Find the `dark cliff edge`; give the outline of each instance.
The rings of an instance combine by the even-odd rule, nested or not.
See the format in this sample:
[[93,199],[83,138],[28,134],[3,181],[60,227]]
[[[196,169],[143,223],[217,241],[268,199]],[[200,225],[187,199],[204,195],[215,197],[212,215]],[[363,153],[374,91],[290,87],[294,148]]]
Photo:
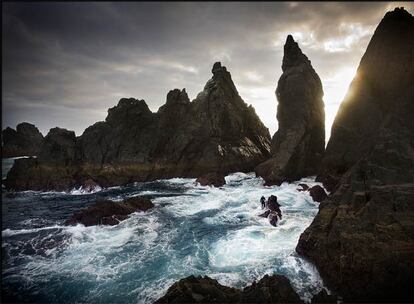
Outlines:
[[32,124],[25,122],[16,125],[16,130],[8,127],[2,131],[2,158],[18,157],[23,156],[38,156],[43,142],[43,136],[39,130]]
[[257,175],[263,177],[267,185],[279,185],[285,181],[291,182],[307,176],[316,175],[319,170],[325,147],[325,119],[322,84],[319,77],[313,68],[309,59],[302,52],[297,43],[289,34],[284,47],[284,54],[282,67],[283,73],[278,82],[276,94],[278,100],[277,117],[280,126],[272,139],[271,152],[272,158],[256,167],[255,171]]
[[332,193],[327,200],[321,203],[316,218],[301,236],[296,250],[315,264],[327,284],[347,301],[356,302],[366,301],[383,302],[413,302],[412,283],[414,279],[414,81],[414,17],[402,8],[387,13],[378,26],[361,61],[356,75],[334,121],[331,135],[322,164],[322,171],[318,177]]
[[168,290],[165,295],[156,301],[157,304],[166,303],[257,303],[304,303],[292,287],[289,280],[285,277],[280,275],[269,276],[265,275],[262,279],[246,287],[242,290],[221,285],[216,280],[212,279],[207,276],[203,277],[198,277],[190,276],[180,280],[172,285]]
[[58,128],[51,129],[45,138],[37,159],[20,159],[15,162],[4,183],[7,189],[20,190],[66,190],[82,186],[85,181],[91,181],[103,187],[125,184],[138,181],[148,181],[162,178],[183,177],[198,177],[207,174],[223,175],[237,171],[252,171],[256,165],[270,157],[270,135],[268,130],[259,119],[253,107],[247,105],[239,95],[229,72],[218,61],[212,68],[213,76],[206,84],[203,90],[191,103],[185,90],[174,89],[168,93],[166,103],[155,113],[151,112],[144,100],[122,98],[118,105],[108,110],[108,115],[105,121],[98,122],[87,128],[80,137],[76,137],[74,132]]

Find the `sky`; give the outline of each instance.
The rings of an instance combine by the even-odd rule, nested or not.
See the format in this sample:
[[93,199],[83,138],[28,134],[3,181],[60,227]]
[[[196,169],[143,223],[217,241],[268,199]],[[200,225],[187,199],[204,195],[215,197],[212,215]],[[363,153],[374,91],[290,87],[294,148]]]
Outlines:
[[211,71],[214,62],[219,61],[227,67],[241,96],[247,104],[251,104],[272,135],[277,130],[275,89],[282,70],[283,47],[287,34],[292,34],[322,80],[325,106],[327,140],[336,113],[376,27],[386,12],[402,5],[413,15],[414,3],[390,2],[239,2],[154,2],[106,2],[76,3],[62,2],[24,3],[2,2],[2,127],[14,126],[23,121],[34,123],[45,136],[50,128],[58,126],[75,131],[79,137],[89,125],[106,118],[108,108],[117,104],[121,97],[143,98],[154,113],[165,103],[168,90],[185,88],[192,101],[212,76]]

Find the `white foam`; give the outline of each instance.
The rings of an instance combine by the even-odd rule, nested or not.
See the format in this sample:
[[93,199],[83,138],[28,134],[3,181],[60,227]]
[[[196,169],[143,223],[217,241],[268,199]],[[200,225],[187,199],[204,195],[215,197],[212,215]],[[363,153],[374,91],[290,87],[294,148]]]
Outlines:
[[76,189],[77,188],[72,189],[69,193],[73,195],[81,195],[90,194],[102,191],[102,189],[101,187],[97,185],[90,190],[83,187],[82,186]]

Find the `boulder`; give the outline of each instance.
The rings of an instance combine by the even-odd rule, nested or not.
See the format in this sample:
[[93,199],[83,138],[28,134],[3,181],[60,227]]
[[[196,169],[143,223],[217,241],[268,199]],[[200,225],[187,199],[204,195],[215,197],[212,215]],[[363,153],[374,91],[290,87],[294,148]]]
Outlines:
[[320,202],[324,201],[327,197],[327,195],[325,191],[321,186],[317,185],[316,185],[308,189],[310,195],[315,202]]
[[221,174],[215,172],[213,173],[209,173],[197,178],[196,181],[196,183],[198,183],[203,186],[211,186],[218,187],[222,186],[226,183],[225,180],[224,176]]
[[278,101],[277,116],[279,128],[272,139],[271,153],[272,157],[255,168],[256,174],[264,179],[267,185],[279,185],[285,181],[290,182],[307,176],[316,175],[319,170],[325,147],[325,120],[322,83],[319,77],[313,68],[309,59],[302,52],[297,44],[289,34],[284,47],[284,54],[282,68],[283,73],[279,80],[276,92]]
[[142,197],[127,198],[123,203],[120,203],[107,200],[98,201],[94,204],[74,214],[65,223],[65,225],[75,225],[79,223],[85,226],[104,225],[116,225],[127,218],[129,214],[138,211],[146,211],[154,206],[150,200]]
[[2,131],[2,157],[4,158],[8,157],[31,156],[36,156],[39,154],[40,150],[43,140],[43,136],[39,130],[32,124],[24,122],[17,125],[16,130],[8,127]]
[[401,7],[387,13],[378,26],[361,61],[354,79],[335,119],[319,178],[322,182],[331,181],[324,186],[331,189],[330,196],[320,204],[318,213],[313,222],[300,237],[296,250],[315,264],[328,287],[343,298],[345,302],[413,302],[412,283],[414,279],[414,139],[414,87],[412,83],[414,76],[414,17]]
[[[132,98],[122,98],[116,106],[109,109],[107,119],[88,127],[79,138],[73,132],[61,129],[51,129],[42,146],[38,161],[30,170],[31,174],[19,170],[17,164],[12,175],[8,176],[6,184],[8,189],[21,190],[55,190],[54,180],[60,180],[59,186],[63,186],[66,181],[67,190],[81,186],[84,180],[91,179],[102,187],[121,185],[139,181],[150,181],[163,178],[183,177],[194,178],[200,177],[201,182],[216,185],[223,184],[225,175],[235,171],[248,172],[270,156],[270,135],[268,129],[261,122],[252,106],[247,105],[240,96],[226,67],[217,62],[212,69],[213,76],[191,103],[185,90],[174,89],[168,93],[166,103],[155,113],[150,111],[145,101]],[[211,172],[220,172],[215,175]]]
[[199,277],[190,276],[175,283],[169,288],[166,294],[155,302],[159,304],[164,303],[303,303],[291,286],[289,281],[286,277],[278,275],[270,276],[266,275],[258,282],[253,282],[253,284],[241,290],[224,286],[220,284],[215,280],[207,276]]

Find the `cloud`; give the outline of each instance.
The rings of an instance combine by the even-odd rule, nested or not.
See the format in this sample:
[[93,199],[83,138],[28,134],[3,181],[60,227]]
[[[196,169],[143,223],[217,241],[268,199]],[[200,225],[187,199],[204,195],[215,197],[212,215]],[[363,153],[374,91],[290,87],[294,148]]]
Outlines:
[[396,6],[404,6],[412,12],[414,5],[410,3],[354,3],[258,2],[193,3],[189,2],[167,3],[163,2],[81,3],[3,3],[3,31],[3,81],[3,126],[13,126],[22,121],[36,123],[44,134],[52,127],[60,126],[75,130],[79,136],[87,126],[105,118],[107,109],[117,103],[121,97],[133,97],[146,100],[151,110],[156,111],[165,101],[167,92],[174,88],[186,88],[190,98],[195,98],[211,75],[211,67],[215,61],[220,61],[228,68],[243,99],[254,106],[258,114],[273,133],[277,130],[275,89],[280,76],[284,42],[288,33],[293,35],[321,78],[325,89],[325,102],[329,107],[327,123],[332,121],[341,100],[334,92],[342,90],[350,75],[343,71],[355,70],[377,25],[386,11]]

